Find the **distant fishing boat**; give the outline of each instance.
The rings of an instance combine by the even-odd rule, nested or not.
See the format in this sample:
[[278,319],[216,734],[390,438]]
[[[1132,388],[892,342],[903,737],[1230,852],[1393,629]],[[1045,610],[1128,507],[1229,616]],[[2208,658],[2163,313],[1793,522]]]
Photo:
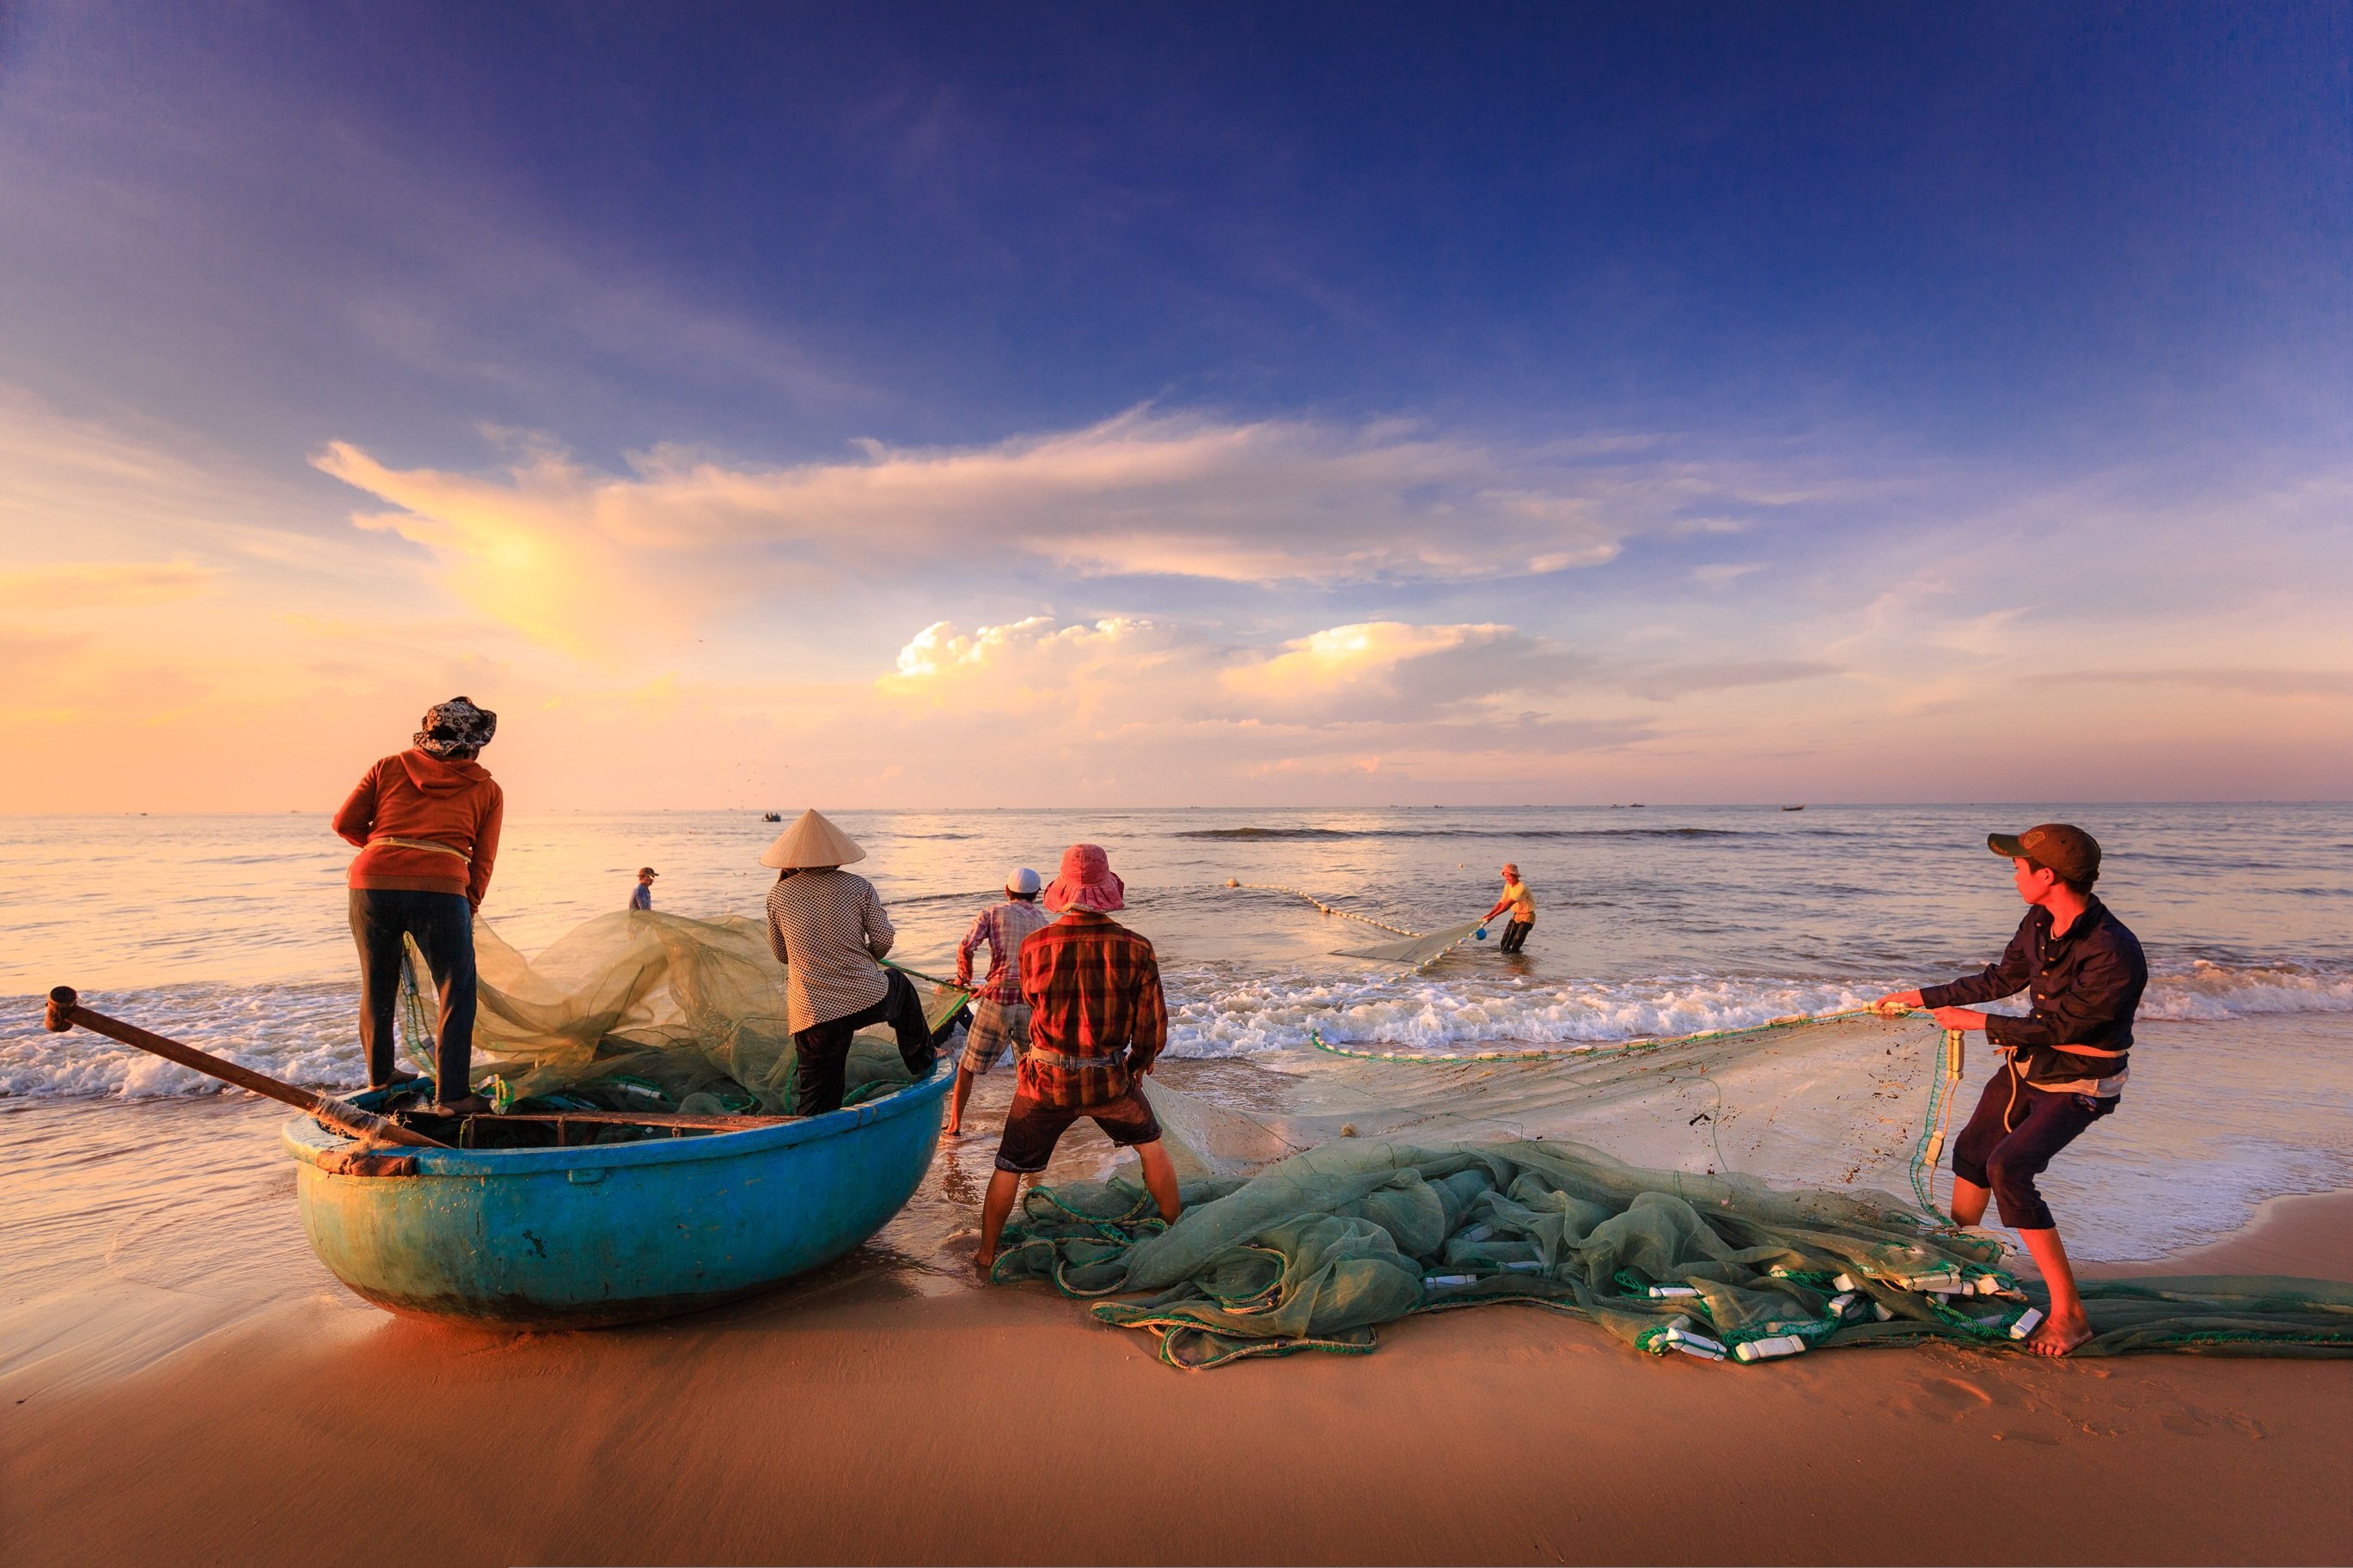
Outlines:
[[773,810],[764,813],[763,821],[773,823],[782,821],[781,814]]
[[[494,1149],[366,1147],[304,1115],[286,1125],[282,1143],[297,1164],[297,1199],[304,1229],[322,1264],[357,1295],[395,1311],[516,1328],[589,1328],[692,1311],[758,1292],[842,1257],[881,1229],[915,1193],[940,1137],[942,1102],[955,1073],[944,1056],[928,1078],[892,1094],[827,1114],[732,1131],[582,1146]],[[349,1104],[374,1111],[382,1093],[354,1095]]]
[[1779,808],[1785,812],[1795,812],[1806,809],[1804,805],[1785,805]]

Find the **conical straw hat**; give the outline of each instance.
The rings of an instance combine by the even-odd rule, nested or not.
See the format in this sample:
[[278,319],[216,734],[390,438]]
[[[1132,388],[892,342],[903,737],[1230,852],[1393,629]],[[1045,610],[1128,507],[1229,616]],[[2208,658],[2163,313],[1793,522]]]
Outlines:
[[839,867],[866,858],[862,847],[814,808],[810,808],[776,839],[759,858],[763,866],[777,868],[809,868]]

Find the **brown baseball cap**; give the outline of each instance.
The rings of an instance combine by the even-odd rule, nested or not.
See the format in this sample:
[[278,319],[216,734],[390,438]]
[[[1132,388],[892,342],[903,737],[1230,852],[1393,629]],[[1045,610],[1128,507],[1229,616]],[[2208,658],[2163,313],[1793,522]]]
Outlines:
[[1989,834],[1988,843],[1993,853],[2007,858],[2031,859],[2073,882],[2088,883],[2098,875],[2102,849],[2091,835],[2080,828],[2067,824],[2044,824],[2017,835]]

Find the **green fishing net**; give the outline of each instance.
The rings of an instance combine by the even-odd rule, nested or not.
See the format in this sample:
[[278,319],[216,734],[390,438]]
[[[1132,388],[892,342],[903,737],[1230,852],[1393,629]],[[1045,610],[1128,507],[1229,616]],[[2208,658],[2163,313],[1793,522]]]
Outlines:
[[1475,921],[1427,935],[1402,936],[1400,940],[1338,952],[1336,955],[1401,964],[1419,970],[1434,963],[1482,930],[1485,922]]
[[[1995,1238],[1940,1227],[1883,1194],[1778,1189],[1740,1175],[1639,1169],[1580,1143],[1523,1140],[1431,1148],[1343,1139],[1290,1156],[1250,1176],[1200,1176],[1185,1184],[1180,1221],[1164,1226],[1142,1188],[1125,1180],[1032,1188],[1007,1232],[994,1278],[1047,1279],[1071,1297],[1101,1298],[1090,1310],[1099,1321],[1153,1333],[1167,1363],[1190,1370],[1307,1350],[1369,1353],[1378,1326],[1413,1314],[1512,1300],[1592,1320],[1631,1346],[1651,1352],[1750,1363],[1832,1346],[1943,1340],[2013,1348],[2039,1318],[2045,1297],[1997,1267],[2002,1249]],[[2083,1292],[2095,1337],[2076,1354],[2163,1349],[2281,1355],[2353,1355],[2353,1286],[2303,1279],[2194,1278],[2090,1282]]]
[[[786,1019],[786,969],[773,956],[763,924],[739,916],[702,921],[660,912],[624,910],[596,917],[528,958],[479,920],[474,926],[479,993],[471,1083],[501,1108],[649,1110],[719,1113],[790,1111],[797,1059]],[[856,1103],[912,1081],[888,1028],[875,1028],[856,1037],[847,1063],[845,1103]],[[434,1024],[424,963],[411,943],[400,1011],[404,1050],[422,1072],[433,1072]],[[965,992],[917,982],[935,1037],[965,1005]]]

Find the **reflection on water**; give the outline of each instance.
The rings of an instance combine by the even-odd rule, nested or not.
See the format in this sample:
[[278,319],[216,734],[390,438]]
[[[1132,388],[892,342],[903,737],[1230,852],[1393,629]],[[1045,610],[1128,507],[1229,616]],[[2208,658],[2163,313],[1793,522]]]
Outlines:
[[[1224,960],[1324,969],[1333,923],[1281,899],[1226,893],[1225,879],[1305,888],[1338,906],[1422,931],[1468,919],[1493,902],[1495,861],[1516,858],[1541,902],[1530,973],[1546,980],[1619,980],[1669,973],[1848,978],[1979,961],[2016,916],[2007,879],[1982,847],[1987,830],[2065,816],[2094,828],[2109,852],[2103,890],[2167,963],[2353,965],[2353,808],[2338,805],[2041,805],[1990,807],[1651,807],[1638,830],[1609,808],[1439,810],[839,813],[870,856],[860,867],[902,912],[908,956],[943,955],[1014,864],[1051,873],[1062,846],[1080,838],[1105,844],[1130,888],[1134,920],[1178,966]],[[9,890],[0,994],[30,994],[64,981],[92,989],[197,982],[242,984],[341,978],[352,963],[342,880],[351,853],[316,816],[0,818],[0,884]],[[661,907],[692,916],[755,912],[770,876],[755,861],[774,828],[748,812],[539,816],[521,808],[510,820],[486,915],[526,951],[626,900],[637,865],[657,863]]]

